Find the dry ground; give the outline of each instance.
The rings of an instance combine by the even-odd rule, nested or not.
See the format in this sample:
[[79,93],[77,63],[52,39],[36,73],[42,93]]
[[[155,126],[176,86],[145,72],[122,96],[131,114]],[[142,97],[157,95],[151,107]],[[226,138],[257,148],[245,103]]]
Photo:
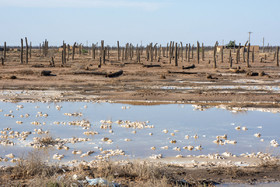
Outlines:
[[[160,62],[148,62],[145,57],[145,51],[141,57],[141,63],[136,63],[135,56],[132,60],[122,61],[117,61],[116,51],[111,52],[110,57],[102,67],[98,68],[99,60],[92,60],[91,56],[87,54],[76,55],[74,60],[69,59],[64,67],[61,67],[60,53],[55,49],[50,49],[52,56],[55,56],[55,67],[49,67],[50,56],[44,57],[38,53],[38,49],[34,51],[28,64],[20,65],[19,52],[8,52],[8,56],[4,66],[0,66],[0,89],[5,90],[51,90],[68,91],[59,96],[51,97],[49,99],[65,100],[70,99],[80,100],[85,99],[99,99],[125,102],[138,101],[167,101],[188,103],[191,102],[198,102],[225,103],[233,105],[261,105],[269,107],[274,106],[279,106],[280,99],[278,90],[268,90],[261,86],[279,86],[280,73],[280,69],[273,60],[273,53],[267,53],[267,60],[260,62],[260,58],[265,55],[263,53],[255,54],[255,62],[251,62],[251,67],[247,68],[241,57],[241,63],[237,64],[233,62],[233,68],[239,67],[245,72],[241,73],[234,73],[229,70],[228,58],[225,51],[223,64],[218,59],[217,68],[213,69],[213,51],[205,51],[205,59],[198,64],[195,57],[189,62],[179,60],[179,66],[174,66],[174,59],[170,65],[167,57],[162,57]],[[115,78],[109,78],[102,75],[94,75],[89,73],[96,72],[106,73],[118,71],[123,70],[123,75]],[[55,76],[41,76],[41,70],[50,70]],[[245,74],[249,72],[264,72],[266,75],[258,76],[249,76]],[[187,70],[182,70],[182,66],[187,66],[195,63],[196,68]],[[31,98],[35,99],[33,95],[23,98],[19,95],[11,99],[18,100]],[[143,64],[157,64],[162,67],[143,67]],[[246,86],[257,86],[258,90],[247,89]],[[185,72],[194,74],[176,74],[173,72]],[[237,81],[245,79],[246,83],[241,83]],[[9,99],[0,95],[0,99]]]

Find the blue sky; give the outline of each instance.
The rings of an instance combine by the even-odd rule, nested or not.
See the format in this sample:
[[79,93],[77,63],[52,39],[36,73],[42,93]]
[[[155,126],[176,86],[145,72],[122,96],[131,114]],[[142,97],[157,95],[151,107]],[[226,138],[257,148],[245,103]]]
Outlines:
[[128,42],[135,44],[145,44],[152,42],[166,45],[167,42],[172,41],[187,43],[203,42],[207,45],[214,45],[215,41],[226,44],[230,40],[243,43],[248,39],[248,32],[252,30],[251,40],[251,44],[262,45],[262,38],[265,37],[265,44],[280,45],[280,0],[274,0],[181,0],[0,0],[0,14],[1,18],[0,41],[1,46],[5,40],[10,45],[20,45],[20,39],[26,36],[32,41],[33,45],[37,45],[47,37],[50,45],[58,45],[62,44],[63,40],[67,43],[79,42],[87,45],[105,40],[105,44],[115,45],[118,39],[122,45]]

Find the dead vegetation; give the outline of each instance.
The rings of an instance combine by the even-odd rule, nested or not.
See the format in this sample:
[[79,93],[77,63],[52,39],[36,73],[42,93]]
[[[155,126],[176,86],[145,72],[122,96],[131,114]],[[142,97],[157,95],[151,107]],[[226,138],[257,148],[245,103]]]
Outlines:
[[279,161],[271,161],[263,162],[260,166],[252,167],[225,167],[203,168],[187,168],[170,164],[165,164],[158,162],[153,163],[146,161],[109,161],[111,160],[97,162],[91,167],[81,164],[75,167],[50,165],[42,162],[42,153],[36,152],[30,152],[27,159],[19,161],[15,166],[3,168],[0,172],[0,184],[3,186],[87,186],[86,183],[82,184],[86,177],[91,178],[102,178],[108,181],[113,181],[123,186],[193,186],[213,186],[220,183],[242,183],[255,184],[261,182],[279,182],[280,176],[280,165]]

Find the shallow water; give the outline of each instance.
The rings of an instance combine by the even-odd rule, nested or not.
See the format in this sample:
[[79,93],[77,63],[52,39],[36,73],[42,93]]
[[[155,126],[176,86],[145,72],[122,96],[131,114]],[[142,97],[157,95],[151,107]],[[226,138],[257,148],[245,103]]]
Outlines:
[[[242,153],[263,152],[267,152],[275,155],[279,155],[280,147],[274,147],[270,146],[270,141],[274,139],[280,142],[280,124],[279,126],[280,117],[279,113],[274,113],[255,111],[249,111],[238,113],[233,113],[229,111],[217,108],[210,108],[204,111],[194,110],[193,106],[188,104],[182,105],[172,104],[166,105],[140,106],[106,103],[78,102],[44,103],[16,103],[0,102],[0,107],[3,111],[0,114],[0,130],[9,127],[16,132],[29,131],[34,132],[34,129],[50,130],[49,135],[55,138],[70,138],[75,137],[90,138],[91,141],[73,144],[68,143],[70,150],[62,150],[50,149],[46,152],[50,161],[54,153],[65,154],[64,161],[75,159],[80,159],[80,155],[74,155],[70,152],[74,150],[79,150],[86,152],[92,150],[96,152],[90,156],[82,159],[85,160],[91,160],[101,152],[95,147],[102,147],[104,150],[109,149],[122,149],[131,158],[145,158],[155,154],[161,154],[165,157],[174,156],[181,154],[184,156],[189,155],[197,155],[213,153],[221,153],[228,151],[234,154],[238,155]],[[28,146],[33,137],[41,137],[46,135],[31,134],[25,141],[19,141],[16,139],[10,139],[17,145],[13,146],[6,146],[0,145],[0,157],[4,157],[11,152],[17,157],[21,157],[34,148]],[[149,121],[148,125],[154,125],[154,128],[135,129],[129,128],[124,128],[114,122],[112,126],[113,133],[109,133],[109,129],[100,129],[100,120],[112,120],[113,122],[119,120],[129,120],[133,122],[137,121],[144,122]],[[54,122],[67,122],[81,120],[90,120],[91,126],[89,130],[98,132],[100,134],[87,136],[83,134],[86,130],[79,126],[61,125],[54,124]],[[218,145],[212,142],[219,135],[223,135],[227,134],[229,140],[236,140],[237,144]],[[196,146],[201,145],[203,150],[189,151],[182,148],[189,145]],[[249,129],[246,131],[239,131],[235,130],[236,126],[245,126]],[[77,117],[63,115],[66,113],[75,113],[76,112],[84,115]],[[109,138],[114,141],[111,145],[100,140],[105,137]],[[37,112],[47,113],[49,117],[36,117]],[[31,125],[32,121],[38,121],[42,125]],[[27,113],[31,115],[28,118],[19,116]],[[3,116],[11,112],[14,118]],[[254,136],[255,133],[261,133],[260,139]],[[181,147],[181,152],[172,149],[175,147]],[[164,146],[169,146],[168,151],[160,148]],[[17,111],[17,105],[25,106]],[[170,132],[166,134],[162,132],[165,128]],[[56,109],[57,105],[62,106],[61,110]],[[175,144],[170,143],[171,140],[177,140]],[[23,121],[21,125],[17,124],[16,121]],[[153,145],[157,150],[150,150]],[[132,140],[128,142],[124,141],[127,138]],[[185,135],[189,135],[189,139],[185,139]],[[197,140],[192,136],[198,135]],[[136,130],[136,135],[131,132]],[[129,107],[123,110],[123,106]],[[175,133],[174,137],[169,133]],[[153,133],[152,137],[149,133]],[[263,138],[263,142],[259,140]]]

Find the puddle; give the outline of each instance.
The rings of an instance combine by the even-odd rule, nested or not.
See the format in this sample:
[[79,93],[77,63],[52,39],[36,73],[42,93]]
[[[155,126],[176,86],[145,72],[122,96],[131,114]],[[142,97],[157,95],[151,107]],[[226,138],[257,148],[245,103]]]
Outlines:
[[[35,133],[34,129],[42,129],[42,131],[49,131],[49,136],[54,138],[69,139],[74,137],[79,138],[88,138],[88,141],[75,143],[67,143],[64,145],[69,147],[69,150],[58,150],[54,148],[48,149],[49,160],[53,161],[52,156],[56,153],[66,155],[61,161],[67,161],[75,159],[88,161],[93,159],[102,152],[100,149],[106,150],[111,149],[113,150],[122,149],[129,158],[146,158],[154,154],[161,154],[165,157],[172,157],[178,155],[197,155],[230,152],[237,155],[248,152],[267,152],[278,156],[280,147],[272,147],[269,142],[274,139],[280,143],[279,135],[280,129],[279,123],[280,119],[279,113],[255,111],[250,111],[234,113],[230,111],[218,108],[209,108],[204,111],[194,110],[194,106],[187,104],[183,105],[174,104],[164,105],[142,106],[128,105],[108,103],[76,102],[44,103],[40,102],[30,103],[22,102],[18,103],[0,102],[0,130],[10,127],[12,129],[6,132],[16,131],[20,132],[27,131]],[[7,138],[15,144],[14,146],[5,146],[0,144],[0,157],[4,158],[8,154],[13,153],[16,157],[20,157],[35,148],[29,146],[34,137],[42,137],[47,135],[30,134],[25,140],[18,140],[18,138]],[[230,144],[220,145],[213,143],[217,136],[227,134],[228,140],[234,140],[238,143],[234,145]],[[129,120],[130,124],[137,124],[131,122],[141,122],[143,128],[129,128],[121,127],[129,123],[116,124],[117,120]],[[88,130],[80,126],[69,125],[69,122],[82,121],[88,121],[91,125]],[[95,151],[90,156],[82,158],[78,155],[71,154],[75,150],[80,150],[84,153],[88,151]],[[107,124],[100,120],[112,120],[111,129],[100,129],[101,124]],[[192,150],[182,149],[186,146],[198,146],[201,145],[202,150]],[[238,126],[245,126],[249,130],[234,130]],[[90,131],[99,133],[95,135],[85,135],[84,133]],[[111,139],[112,143],[101,141],[105,137]],[[255,133],[261,133],[261,138],[255,137]],[[166,145],[169,149],[162,149]],[[15,123],[20,120],[22,124]],[[23,104],[23,109],[18,106]],[[34,125],[36,121],[40,125]],[[29,113],[29,117],[24,116]],[[179,147],[182,151],[177,151]],[[189,139],[184,138],[188,135]],[[6,163],[0,162],[1,165]],[[112,129],[113,133],[109,133]],[[0,140],[4,140],[3,136]]]

